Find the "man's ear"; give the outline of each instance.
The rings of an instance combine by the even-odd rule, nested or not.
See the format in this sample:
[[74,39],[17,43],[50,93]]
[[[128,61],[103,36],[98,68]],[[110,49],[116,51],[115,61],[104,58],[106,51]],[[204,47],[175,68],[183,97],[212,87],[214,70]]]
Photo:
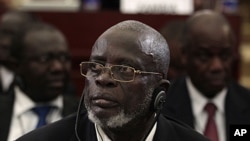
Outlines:
[[157,112],[157,113],[162,109],[164,104],[166,100],[166,94],[170,84],[168,80],[164,79],[163,78],[160,82],[158,87],[154,90],[152,100],[151,106],[153,111]]

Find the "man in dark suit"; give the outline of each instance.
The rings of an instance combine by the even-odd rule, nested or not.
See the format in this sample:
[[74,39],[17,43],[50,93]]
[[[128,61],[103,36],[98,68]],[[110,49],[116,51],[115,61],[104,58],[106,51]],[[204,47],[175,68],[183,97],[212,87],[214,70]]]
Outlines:
[[13,57],[13,61],[16,65],[15,69],[17,85],[14,86],[13,93],[7,97],[2,95],[0,98],[0,127],[1,125],[0,138],[1,141],[11,141],[34,129],[57,120],[76,111],[78,106],[78,100],[76,96],[68,95],[63,95],[67,83],[70,77],[71,63],[70,56],[66,40],[63,34],[56,28],[46,23],[36,22],[23,27],[22,31],[15,36],[11,45],[11,56]]
[[170,51],[170,64],[168,72],[168,79],[171,81],[176,78],[184,75],[185,74],[185,70],[182,62],[183,60],[179,58],[182,56],[181,50],[182,44],[182,36],[183,28],[185,25],[185,19],[181,20],[177,19],[179,20],[172,20],[166,23],[160,30],[160,32],[166,40],[167,40]]
[[[28,141],[32,140],[41,141],[52,141],[56,140],[65,141],[106,141],[110,140],[115,141],[164,141],[162,140],[180,141],[184,140],[189,141],[200,141],[207,140],[203,136],[184,125],[161,115],[159,111],[165,99],[165,96],[169,83],[167,79],[167,73],[169,62],[169,50],[166,41],[157,31],[146,25],[137,21],[124,21],[113,26],[107,30],[98,38],[93,47],[89,61],[80,63],[81,73],[86,79],[83,97],[85,106],[81,104],[78,114],[71,116],[60,121],[30,133],[16,140],[21,141]],[[81,107],[86,107],[87,111],[83,111]]]
[[0,24],[0,94],[4,95],[8,95],[11,91],[13,88],[13,82],[15,75],[13,70],[13,66],[10,54],[10,45],[14,36],[22,29],[22,27],[31,22],[36,22],[37,20],[32,14],[25,12],[18,11],[14,11],[10,10],[11,11],[7,11],[1,15]]
[[[183,39],[184,44],[183,49],[183,59],[185,64],[187,75],[186,77],[175,80],[171,85],[167,94],[166,103],[162,111],[165,114],[175,118],[188,124],[201,133],[210,137],[212,141],[218,140],[221,141],[229,141],[229,131],[230,125],[237,124],[250,124],[250,96],[248,90],[235,82],[231,78],[231,70],[234,59],[234,53],[235,41],[233,33],[228,22],[223,15],[214,11],[204,10],[196,13],[188,19],[185,27]],[[213,107],[215,113],[213,117],[208,115],[213,112],[206,112],[207,107]],[[208,129],[212,125],[214,126],[213,131]],[[207,134],[209,130],[212,135],[213,132],[213,137]]]

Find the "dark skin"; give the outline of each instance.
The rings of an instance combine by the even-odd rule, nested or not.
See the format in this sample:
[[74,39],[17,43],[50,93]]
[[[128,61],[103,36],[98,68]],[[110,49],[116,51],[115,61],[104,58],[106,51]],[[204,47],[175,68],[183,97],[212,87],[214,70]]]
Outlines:
[[[112,79],[108,70],[106,71],[95,78],[86,78],[86,84],[87,92],[84,98],[91,111],[100,119],[107,119],[118,114],[123,109],[125,114],[132,114],[136,111],[140,110],[140,112],[130,121],[120,127],[112,128],[104,124],[102,128],[112,141],[137,141],[142,139],[143,137],[154,123],[154,111],[150,107],[151,102],[144,106],[145,110],[135,109],[140,106],[137,104],[142,104],[147,94],[151,97],[153,92],[148,89],[155,89],[158,87],[168,87],[168,82],[157,75],[136,75],[134,81],[129,83],[119,82]],[[144,37],[135,32],[129,31],[118,31],[114,30],[106,33],[99,38],[93,48],[90,60],[91,61],[100,63],[106,66],[113,65],[124,65],[133,67],[138,70],[159,72],[155,66],[156,62],[153,61],[153,57],[145,53],[146,52],[140,48]]]
[[25,45],[24,50],[23,57],[19,64],[18,72],[17,72],[25,86],[24,91],[33,101],[38,102],[47,102],[52,100],[62,93],[65,87],[66,83],[69,78],[69,74],[71,66],[71,63],[69,57],[67,45],[63,36],[59,32],[53,31],[49,31],[43,30],[45,31],[32,31],[27,34],[24,39]]
[[12,69],[14,68],[15,70],[15,65],[13,61],[13,58],[10,53],[10,45],[12,41],[14,36],[24,27],[24,25],[32,21],[31,16],[31,15],[25,13],[13,12],[7,12],[2,15],[0,25],[0,63],[7,67],[7,68]]
[[227,23],[223,22],[217,23],[215,22],[217,17],[214,15],[208,15],[215,20],[207,19],[205,13],[204,15],[200,15],[200,19],[196,18],[191,26],[188,38],[189,44],[186,50],[184,59],[186,63],[187,70],[192,82],[196,87],[204,96],[208,98],[212,98],[225,87],[230,79],[231,75],[231,66],[234,58],[233,53],[234,42],[232,32]]

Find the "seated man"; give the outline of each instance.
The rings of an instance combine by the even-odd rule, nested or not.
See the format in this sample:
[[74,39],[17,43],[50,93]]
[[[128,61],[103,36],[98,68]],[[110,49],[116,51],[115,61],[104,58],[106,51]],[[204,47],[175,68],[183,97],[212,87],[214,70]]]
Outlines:
[[210,10],[202,10],[197,12],[188,19],[183,38],[183,58],[185,61],[186,75],[172,83],[167,95],[166,102],[162,111],[164,113],[190,125],[192,127],[209,138],[213,141],[228,141],[230,134],[230,125],[237,124],[250,124],[250,95],[248,90],[237,83],[232,79],[231,71],[235,57],[235,40],[233,32],[226,18],[220,13]]
[[15,85],[13,94],[11,94],[11,99],[5,99],[5,104],[1,103],[0,112],[1,113],[0,120],[1,129],[0,136],[0,141],[12,141],[24,134],[45,124],[53,122],[60,119],[65,116],[68,115],[77,110],[78,104],[78,99],[69,95],[62,95],[69,79],[71,64],[69,52],[66,40],[63,34],[59,30],[52,26],[45,23],[33,23],[27,27],[23,27],[23,31],[14,37],[11,47],[11,54],[16,65],[15,71],[18,85]]
[[14,79],[15,73],[14,75],[13,69],[15,69],[15,66],[13,66],[10,54],[10,46],[14,36],[20,32],[23,27],[29,23],[38,21],[38,19],[30,13],[18,11],[7,11],[1,15],[0,24],[0,95],[8,95],[12,91],[14,83]]
[[168,78],[171,82],[177,78],[183,76],[185,73],[185,68],[183,62],[181,50],[182,46],[182,41],[183,29],[185,25],[185,20],[172,20],[168,22],[160,29],[160,32],[166,40],[167,40],[170,52],[171,52],[170,57],[170,63],[168,73]]
[[[148,26],[138,21],[124,21],[113,26],[107,30],[98,38],[93,47],[89,61],[80,63],[81,74],[86,78],[84,92],[78,114],[70,116],[60,121],[34,131],[16,140],[19,141],[53,141],[57,140],[62,141],[145,141],[158,141],[162,140],[177,141],[205,141],[207,139],[190,128],[172,119],[162,116],[159,111],[165,100],[164,98],[169,85],[167,78],[167,72],[169,64],[169,50],[166,41],[159,32]],[[84,108],[83,99],[87,111],[81,110]]]

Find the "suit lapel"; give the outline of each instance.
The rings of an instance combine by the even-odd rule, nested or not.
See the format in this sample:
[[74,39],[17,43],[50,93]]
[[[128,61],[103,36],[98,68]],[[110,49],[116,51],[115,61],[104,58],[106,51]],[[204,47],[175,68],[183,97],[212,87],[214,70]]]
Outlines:
[[[81,140],[82,141],[97,141],[96,133],[94,124],[89,120],[87,114],[85,110],[83,113],[78,116],[82,117],[80,121],[79,122],[78,130],[79,136]],[[75,135],[74,135],[72,139],[72,141],[78,141],[78,140]]]
[[63,103],[62,116],[65,117],[68,115],[76,112],[78,107],[78,99],[72,96],[68,96],[64,95],[63,98]]
[[177,140],[175,139],[177,136],[175,132],[172,131],[174,131],[168,121],[163,119],[162,115],[160,115],[158,120],[156,132],[154,137],[153,141],[165,141],[167,138],[169,141],[173,140]]
[[10,117],[12,117],[13,107],[14,96],[12,95],[1,95],[0,98],[0,140],[3,141],[7,140],[8,135],[9,133],[10,123],[12,118]]
[[[166,105],[164,108],[168,107],[167,108],[167,111],[171,111],[168,113],[164,113],[175,118],[187,124],[192,127],[194,127],[193,123],[194,119],[194,118],[191,106],[191,101],[188,92],[186,84],[185,78],[181,78],[183,79],[178,80],[175,82],[173,82],[173,84],[170,88],[167,95],[166,101]],[[162,110],[165,111],[165,109]]]

